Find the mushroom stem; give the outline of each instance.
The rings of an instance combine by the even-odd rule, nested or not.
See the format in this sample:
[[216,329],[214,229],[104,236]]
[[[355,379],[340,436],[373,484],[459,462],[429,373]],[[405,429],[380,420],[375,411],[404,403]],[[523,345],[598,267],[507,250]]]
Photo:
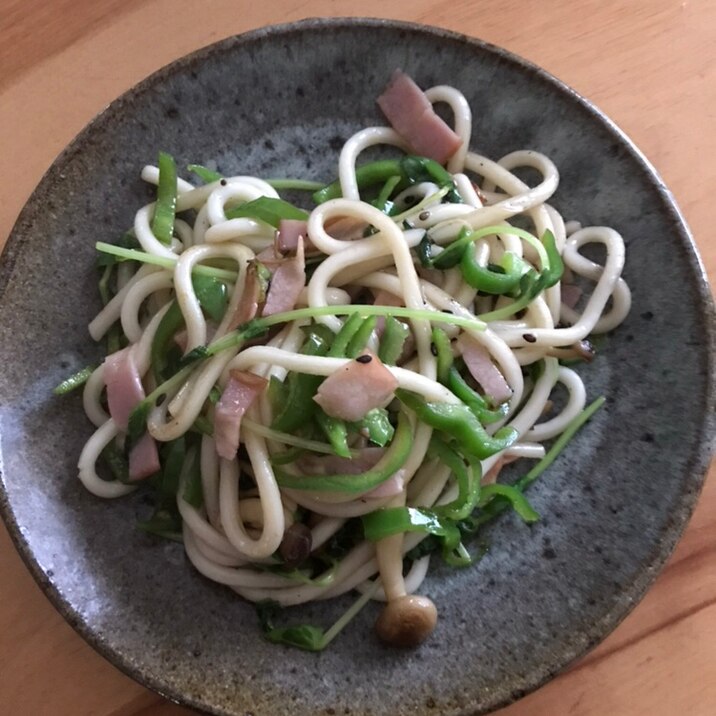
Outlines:
[[387,601],[392,601],[407,594],[402,572],[403,568],[403,557],[402,553],[403,535],[399,534],[380,540],[376,547],[376,554],[380,573],[381,581]]
[[[388,603],[407,594],[403,575],[403,543],[404,535],[400,533],[380,540],[376,545],[376,555],[383,589]],[[404,506],[405,502],[405,492],[390,501],[390,507]]]

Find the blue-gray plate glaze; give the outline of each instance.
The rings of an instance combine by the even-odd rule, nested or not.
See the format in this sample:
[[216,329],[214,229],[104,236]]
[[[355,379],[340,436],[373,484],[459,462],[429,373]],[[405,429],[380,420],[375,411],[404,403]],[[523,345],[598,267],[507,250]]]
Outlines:
[[[233,37],[168,66],[113,103],[78,136],[47,173],[19,218],[0,264],[0,415],[2,512],[20,553],[57,608],[96,649],[132,677],[172,699],[216,714],[378,714],[482,714],[538,686],[604,637],[638,601],[670,553],[695,504],[709,458],[713,428],[713,302],[687,228],[660,178],[622,133],[587,102],[543,71],[493,46],[443,31],[401,23],[367,20],[312,20]],[[373,101],[396,66],[406,69],[423,87],[445,82],[461,88],[475,109],[473,147],[495,158],[520,147],[546,152],[560,168],[562,182],[553,202],[567,218],[613,226],[624,235],[628,253],[626,275],[635,301],[628,321],[606,340],[596,361],[584,371],[590,396],[605,394],[609,402],[529,494],[544,519],[530,528],[507,514],[489,531],[490,552],[475,568],[459,571],[439,569],[423,586],[441,610],[434,637],[414,652],[395,652],[379,646],[370,629],[377,611],[369,607],[326,653],[310,654],[267,644],[260,636],[254,610],[227,589],[205,580],[190,567],[179,545],[155,542],[138,531],[134,523],[148,509],[140,494],[114,502],[95,499],[76,480],[76,459],[91,430],[77,396],[54,398],[50,390],[63,377],[98,358],[85,327],[98,308],[93,242],[116,240],[149,194],[138,173],[162,149],[175,155],[179,164],[215,161],[222,172],[328,180],[335,175],[339,146],[356,129],[383,121]],[[346,602],[303,608],[298,617],[327,624]]]

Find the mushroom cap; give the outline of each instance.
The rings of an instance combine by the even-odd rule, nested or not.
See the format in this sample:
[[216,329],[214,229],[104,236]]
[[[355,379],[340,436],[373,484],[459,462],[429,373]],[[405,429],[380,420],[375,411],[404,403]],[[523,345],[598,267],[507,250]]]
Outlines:
[[405,595],[387,603],[375,623],[375,629],[379,638],[388,645],[403,648],[409,648],[417,646],[425,640],[434,630],[437,620],[437,610],[433,602],[427,597],[416,595]]

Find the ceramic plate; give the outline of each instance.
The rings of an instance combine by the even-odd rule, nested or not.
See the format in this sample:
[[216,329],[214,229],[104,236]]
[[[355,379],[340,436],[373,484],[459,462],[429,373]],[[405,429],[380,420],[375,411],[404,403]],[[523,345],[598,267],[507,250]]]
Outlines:
[[[689,233],[668,191],[644,158],[616,127],[585,100],[541,70],[495,47],[444,31],[393,22],[354,20],[312,20],[233,37],[166,67],[117,100],[79,135],[51,167],[21,214],[0,265],[0,423],[3,514],[19,550],[53,603],[93,646],[126,673],[172,699],[216,714],[472,714],[486,712],[535,688],[603,638],[639,600],[672,549],[695,503],[708,461],[713,424],[713,304]],[[77,457],[92,428],[83,415],[79,397],[53,398],[50,390],[63,377],[99,357],[85,329],[98,307],[93,242],[117,239],[149,194],[138,173],[162,149],[175,155],[179,164],[214,162],[224,172],[327,180],[334,177],[340,144],[356,129],[383,121],[373,102],[394,68],[403,67],[424,87],[446,82],[463,90],[475,111],[473,147],[495,158],[517,148],[534,148],[552,157],[563,178],[553,202],[567,218],[614,227],[624,235],[628,254],[626,276],[635,300],[629,319],[605,341],[597,360],[585,372],[589,395],[605,394],[609,402],[529,495],[544,519],[530,528],[507,514],[487,533],[492,548],[480,565],[464,571],[437,569],[423,588],[439,606],[441,618],[434,636],[416,651],[398,652],[380,647],[370,629],[377,612],[369,607],[326,653],[310,654],[267,644],[259,634],[254,608],[191,569],[179,544],[154,542],[134,527],[148,509],[140,494],[114,502],[93,498],[76,479]],[[327,623],[346,606],[340,602],[301,609],[302,619]]]

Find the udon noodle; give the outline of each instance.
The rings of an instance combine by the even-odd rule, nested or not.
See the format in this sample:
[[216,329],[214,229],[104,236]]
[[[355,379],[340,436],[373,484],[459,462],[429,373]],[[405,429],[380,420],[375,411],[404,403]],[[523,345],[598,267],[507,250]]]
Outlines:
[[[337,183],[318,190],[308,215],[280,200],[276,187],[297,191],[321,187],[307,182],[218,175],[198,167],[206,183],[197,187],[179,178],[171,182],[172,162],[143,168],[142,179],[159,187],[157,201],[140,208],[123,247],[102,246],[104,307],[88,327],[94,340],[108,339],[110,357],[85,377],[84,406],[96,429],[81,453],[78,477],[97,497],[116,498],[148,485],[157,497],[157,513],[143,525],[150,532],[182,539],[188,558],[202,576],[229,587],[249,601],[295,605],[359,590],[362,598],[389,602],[377,623],[379,635],[392,644],[416,644],[433,628],[436,610],[428,598],[416,597],[436,553],[458,567],[471,563],[468,534],[508,507],[528,521],[536,518],[523,490],[549,462],[544,443],[566,441],[585,419],[586,389],[573,362],[588,362],[594,352],[587,338],[615,328],[629,312],[630,293],[621,275],[625,257],[623,238],[611,228],[566,222],[550,201],[560,183],[556,165],[539,151],[519,150],[495,160],[469,150],[472,122],[469,104],[457,89],[441,85],[425,92],[428,102],[448,104],[460,145],[445,164],[416,158],[410,138],[389,127],[368,127],[349,137],[339,154]],[[536,466],[523,481],[507,485],[500,467],[516,460]],[[272,630],[270,638],[317,649],[332,637],[307,644],[293,630]],[[365,164],[362,153],[378,144],[402,158]],[[238,437],[228,448],[219,444],[219,414],[233,408],[226,431]],[[596,243],[606,250],[603,266],[585,257],[581,249]],[[159,444],[159,463],[138,464]],[[289,248],[280,243],[298,223],[298,237]],[[520,178],[526,168],[540,177],[532,186]],[[553,392],[559,383],[566,398],[555,402]]]

